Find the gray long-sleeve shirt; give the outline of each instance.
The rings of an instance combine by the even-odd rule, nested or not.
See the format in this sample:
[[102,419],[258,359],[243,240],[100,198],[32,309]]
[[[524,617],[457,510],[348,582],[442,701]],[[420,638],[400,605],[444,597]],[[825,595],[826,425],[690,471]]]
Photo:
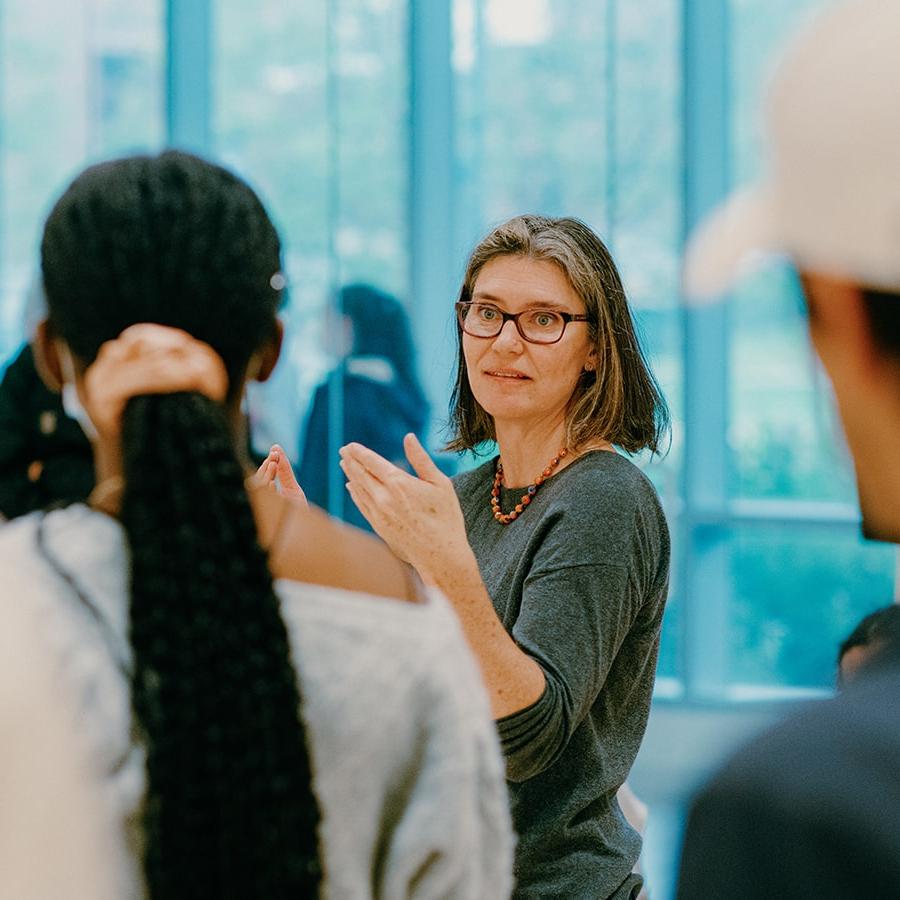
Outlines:
[[[670,537],[654,487],[638,468],[619,454],[597,450],[583,456],[543,483],[521,516],[505,527],[494,519],[489,505],[496,460],[458,477],[455,484],[481,574],[501,621],[520,647],[541,665],[547,688],[537,703],[498,722],[507,768],[514,824],[519,836],[516,856],[517,898],[610,898],[628,876],[640,852],[640,839],[621,814],[614,797],[637,755],[649,712],[668,577]],[[501,509],[511,510],[524,490],[502,490]]]

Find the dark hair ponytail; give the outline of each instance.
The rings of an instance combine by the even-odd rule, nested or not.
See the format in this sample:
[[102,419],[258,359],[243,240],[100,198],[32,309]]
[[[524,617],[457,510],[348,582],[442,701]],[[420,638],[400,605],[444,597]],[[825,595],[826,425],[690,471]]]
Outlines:
[[[134,655],[132,704],[147,752],[145,874],[150,896],[157,898],[293,898],[317,895],[321,875],[317,840],[318,808],[311,786],[310,762],[288,637],[253,518],[225,409],[197,393],[132,398],[124,414],[122,435],[125,487],[120,511],[131,553],[130,637]],[[45,227],[42,261],[52,323],[84,362],[90,363],[101,343],[134,322],[150,321],[183,328],[213,346],[225,360],[233,385],[273,321],[278,294],[269,283],[279,264],[280,249],[275,231],[252,190],[224,170],[185,154],[167,153],[160,157],[123,160],[95,168],[80,176],[56,205]]]

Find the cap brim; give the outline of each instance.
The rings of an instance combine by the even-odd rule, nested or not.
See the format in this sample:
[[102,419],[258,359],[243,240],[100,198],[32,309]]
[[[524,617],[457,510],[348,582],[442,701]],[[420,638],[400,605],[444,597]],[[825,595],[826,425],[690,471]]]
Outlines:
[[777,252],[778,244],[772,207],[768,193],[763,187],[738,192],[701,222],[690,238],[686,247],[683,271],[683,292],[686,299],[695,303],[708,301],[721,296],[749,269],[757,267],[766,254]]

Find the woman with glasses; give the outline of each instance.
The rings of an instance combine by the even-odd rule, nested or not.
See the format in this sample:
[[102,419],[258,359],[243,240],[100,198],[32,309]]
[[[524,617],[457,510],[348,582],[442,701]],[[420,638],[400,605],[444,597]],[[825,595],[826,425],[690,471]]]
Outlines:
[[494,229],[470,256],[458,303],[458,370],[452,405],[453,451],[475,450],[496,444],[497,455],[451,482],[441,474],[411,434],[404,446],[416,478],[356,443],[341,450],[350,494],[379,536],[451,599],[480,665],[503,742],[517,841],[516,898],[629,898],[638,896],[642,880],[631,872],[640,851],[640,837],[626,822],[615,799],[638,751],[649,711],[668,576],[669,538],[660,503],[648,479],[620,452],[657,451],[669,424],[665,403],[642,354],[618,272],[603,242],[581,221],[521,215]]

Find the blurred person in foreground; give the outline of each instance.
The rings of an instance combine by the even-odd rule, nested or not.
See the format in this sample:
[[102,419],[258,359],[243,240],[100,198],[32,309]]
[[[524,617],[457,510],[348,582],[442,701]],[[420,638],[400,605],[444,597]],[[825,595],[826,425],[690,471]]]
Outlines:
[[[371,285],[351,284],[341,289],[334,313],[336,335],[344,356],[337,367],[315,391],[304,431],[298,478],[309,501],[325,509],[332,509],[329,487],[330,408],[335,379],[341,378],[343,417],[340,443],[359,442],[399,465],[405,465],[403,439],[410,431],[423,440],[428,424],[429,406],[416,372],[416,357],[408,315],[398,299]],[[339,498],[342,520],[371,531],[371,526],[342,489]],[[336,452],[333,465],[337,467],[339,460]]]
[[[830,7],[792,46],[778,71],[767,109],[771,172],[766,185],[733,198],[697,235],[688,250],[685,284],[690,295],[719,295],[729,284],[748,250],[777,250],[788,255],[799,273],[807,305],[809,337],[829,377],[855,467],[864,534],[872,539],[900,542],[900,260],[900,4],[894,0],[855,0]],[[680,900],[759,900],[784,897],[824,900],[900,897],[900,657],[895,648],[885,652],[881,669],[853,682],[840,695],[797,714],[738,753],[695,801],[687,826],[679,892]]]
[[838,686],[843,687],[878,668],[883,660],[891,658],[900,648],[900,604],[892,603],[865,616],[840,645],[837,658]]
[[254,192],[231,172],[184,153],[169,152],[102,163],[81,173],[55,204],[44,227],[40,260],[50,316],[38,331],[38,347],[58,381],[76,388],[81,423],[91,434],[98,482],[87,503],[23,517],[0,530],[0,563],[5,601],[28,613],[40,629],[55,676],[73,698],[65,726],[82,740],[104,808],[129,851],[108,864],[122,879],[119,897],[187,898],[408,897],[504,897],[510,890],[511,840],[500,758],[484,692],[452,610],[377,541],[256,483],[239,406],[248,379],[266,379],[278,359],[281,248],[277,233]]

